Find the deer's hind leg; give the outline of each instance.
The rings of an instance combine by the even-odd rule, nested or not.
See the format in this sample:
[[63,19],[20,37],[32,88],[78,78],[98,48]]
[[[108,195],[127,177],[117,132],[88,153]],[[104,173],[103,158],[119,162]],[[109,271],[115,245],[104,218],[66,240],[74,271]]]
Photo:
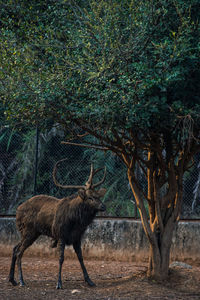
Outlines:
[[19,244],[16,245],[13,250],[13,254],[12,259],[10,271],[9,280],[13,285],[15,285],[17,284],[14,278],[15,264],[16,263],[17,263],[19,279],[20,286],[24,286],[25,284],[23,278],[22,268],[21,261],[23,254],[26,249],[33,244],[34,241],[38,238],[39,234],[27,234],[27,235],[22,237],[22,239]]
[[16,261],[17,255],[18,250],[21,245],[21,242],[19,243],[13,248],[12,259],[10,268],[9,277],[9,282],[11,282],[15,287],[17,284],[17,283],[14,278],[15,268]]

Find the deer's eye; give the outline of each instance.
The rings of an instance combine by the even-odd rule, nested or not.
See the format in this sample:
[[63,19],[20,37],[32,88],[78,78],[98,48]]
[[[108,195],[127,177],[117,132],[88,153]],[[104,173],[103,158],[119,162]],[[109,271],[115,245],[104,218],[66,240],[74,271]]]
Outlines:
[[97,201],[98,200],[94,197],[89,197],[88,199],[93,202]]
[[92,197],[88,197],[88,200],[93,201],[94,201],[94,198]]

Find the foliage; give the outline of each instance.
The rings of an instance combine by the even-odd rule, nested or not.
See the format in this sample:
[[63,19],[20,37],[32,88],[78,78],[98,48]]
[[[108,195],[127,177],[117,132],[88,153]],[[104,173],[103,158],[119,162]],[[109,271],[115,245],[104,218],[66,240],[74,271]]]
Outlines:
[[[18,5],[14,7],[14,2],[10,1],[4,5],[2,12],[1,47],[2,59],[1,79],[4,98],[9,102],[8,119],[14,116],[15,120],[37,122],[38,117],[47,116],[67,123],[66,106],[69,117],[84,118],[90,115],[90,122],[108,127],[127,128],[134,126],[151,130],[162,127],[175,126],[181,117],[188,115],[199,124],[199,84],[199,44],[198,1],[193,0],[189,5],[184,1],[133,1],[127,0],[122,2],[117,1],[68,1],[50,1],[43,3],[43,1],[17,1]],[[6,83],[11,82],[8,89]]]

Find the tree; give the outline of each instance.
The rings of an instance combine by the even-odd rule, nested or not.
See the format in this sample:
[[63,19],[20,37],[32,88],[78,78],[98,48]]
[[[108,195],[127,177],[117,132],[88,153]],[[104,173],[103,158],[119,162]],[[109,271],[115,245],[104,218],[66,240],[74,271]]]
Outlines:
[[[60,123],[76,137],[83,131],[95,137],[97,141],[91,145],[104,150],[111,150],[125,163],[130,186],[137,203],[144,229],[150,244],[148,275],[163,280],[168,274],[172,234],[180,215],[183,188],[182,183],[184,173],[192,166],[192,156],[200,150],[199,136],[200,122],[200,89],[199,82],[200,78],[199,39],[200,34],[198,0],[189,1],[175,0],[137,1],[133,0],[91,1],[62,1],[58,3],[50,0],[46,5],[39,2],[22,6],[26,17],[22,16],[16,20],[16,16],[10,16],[10,22],[17,25],[17,30],[9,27],[9,22],[5,21],[2,31],[1,39],[3,72],[1,72],[2,92],[4,98],[9,106],[6,117],[18,122],[38,122],[39,118]],[[147,192],[136,176],[136,170],[139,167],[146,178]],[[28,23],[28,30],[24,32],[24,26]],[[8,89],[6,84],[9,79],[11,83]]]

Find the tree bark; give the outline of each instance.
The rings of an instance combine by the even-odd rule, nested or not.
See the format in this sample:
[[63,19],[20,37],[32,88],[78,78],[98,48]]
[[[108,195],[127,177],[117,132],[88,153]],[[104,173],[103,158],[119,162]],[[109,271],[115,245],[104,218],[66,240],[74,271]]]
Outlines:
[[169,228],[165,228],[166,231],[162,237],[159,233],[155,233],[157,243],[154,246],[150,241],[149,259],[149,263],[147,275],[157,280],[165,280],[168,276],[169,272],[170,252],[172,241],[172,237],[176,222],[171,226],[166,226]]
[[[172,241],[172,237],[174,229],[177,223],[178,209],[180,207],[180,202],[179,195],[181,198],[182,192],[179,190],[173,198],[174,199],[169,199],[168,205],[164,208],[163,207],[161,213],[161,204],[162,200],[160,196],[159,186],[155,184],[153,185],[153,180],[148,180],[148,184],[152,184],[148,189],[148,193],[149,197],[151,194],[151,199],[148,199],[149,217],[146,210],[144,199],[145,200],[142,192],[132,170],[128,168],[128,176],[129,182],[137,204],[141,217],[142,224],[146,235],[149,241],[150,246],[149,255],[149,262],[147,275],[157,280],[164,280],[168,277],[169,269],[170,256],[170,252]],[[180,183],[180,188],[183,186]],[[149,192],[153,190],[155,192]]]

